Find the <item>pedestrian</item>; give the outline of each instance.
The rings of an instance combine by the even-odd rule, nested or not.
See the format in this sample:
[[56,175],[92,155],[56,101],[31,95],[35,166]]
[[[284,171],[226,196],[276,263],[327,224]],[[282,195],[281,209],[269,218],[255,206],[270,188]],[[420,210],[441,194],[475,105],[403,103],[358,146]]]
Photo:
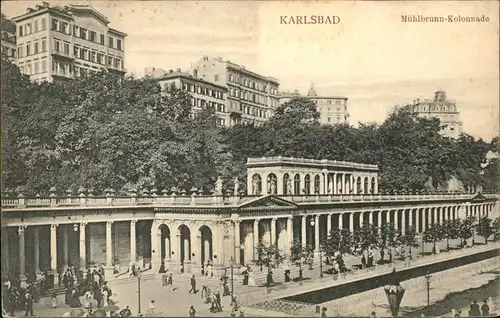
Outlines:
[[152,315],[154,315],[156,311],[155,300],[151,300],[149,307],[149,310]]
[[480,317],[481,315],[480,309],[479,305],[478,305],[476,300],[474,300],[472,304],[470,306],[469,316],[474,317]]
[[377,312],[373,311],[371,313],[371,318],[376,318],[376,313]]
[[195,295],[196,291],[196,284],[195,275],[192,275],[190,283],[191,285],[191,290],[190,288],[189,293],[193,292]]
[[166,287],[168,284],[168,276],[165,272],[162,276],[162,287]]
[[368,267],[372,267],[373,265],[373,261],[374,259],[373,254],[374,253],[370,252],[368,258]]
[[222,310],[221,301],[221,297],[220,292],[217,291],[215,294],[217,308],[220,313]]
[[362,269],[366,268],[366,259],[364,254],[363,253],[361,260]]
[[206,285],[202,285],[201,295],[201,299],[205,298],[204,297],[204,296],[206,297],[207,290],[207,286]]
[[53,292],[52,296],[51,297],[51,307],[53,308],[57,308],[57,292]]
[[228,284],[227,280],[224,281],[223,290],[223,296],[227,296],[230,295],[229,285]]
[[487,299],[485,299],[483,305],[481,307],[482,316],[484,317],[488,317],[489,315],[489,311],[490,309],[487,302]]
[[170,272],[168,278],[168,282],[169,292],[173,291],[172,290],[173,284],[173,274],[171,273]]
[[25,316],[29,315],[28,314],[29,312],[30,316],[34,316],[33,311],[33,300],[32,296],[28,291],[25,295],[26,303],[26,309]]
[[120,311],[120,316],[124,318],[128,318],[132,316],[132,312],[130,310],[128,305],[127,304],[126,308]]
[[193,305],[191,305],[189,311],[189,317],[195,317],[196,313],[196,311]]
[[326,313],[327,309],[327,307],[322,307],[322,311],[321,316],[322,318],[326,318],[327,317]]
[[239,317],[242,318],[244,317],[244,313],[243,310],[240,310],[240,312]]

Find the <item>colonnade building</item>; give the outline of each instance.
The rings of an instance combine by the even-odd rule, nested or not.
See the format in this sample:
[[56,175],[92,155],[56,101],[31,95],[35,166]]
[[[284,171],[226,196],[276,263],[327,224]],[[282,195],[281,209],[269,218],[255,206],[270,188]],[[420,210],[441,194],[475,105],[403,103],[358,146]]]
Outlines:
[[251,263],[259,257],[257,247],[260,242],[277,244],[284,254],[289,255],[292,242],[297,239],[304,245],[312,245],[318,252],[320,244],[333,228],[354,230],[369,222],[378,226],[391,221],[402,234],[412,224],[420,234],[432,224],[468,216],[498,216],[497,195],[458,193],[417,195],[402,194],[380,195],[377,190],[377,167],[345,162],[278,157],[272,158],[248,158],[248,194],[239,195],[239,181],[235,180],[234,195],[222,194],[222,179],[217,180],[213,194],[206,195],[192,188],[190,193],[154,189],[117,197],[110,188],[101,196],[95,196],[82,189],[76,195],[57,196],[54,191],[47,197],[26,198],[21,194],[14,198],[2,198],[2,271],[25,279],[40,271],[60,272],[67,266],[73,266],[83,273],[88,268],[102,267],[107,280],[115,279],[126,272],[132,263],[157,274],[164,267],[173,271],[199,274],[203,264],[210,260],[217,275],[234,260],[236,266]]

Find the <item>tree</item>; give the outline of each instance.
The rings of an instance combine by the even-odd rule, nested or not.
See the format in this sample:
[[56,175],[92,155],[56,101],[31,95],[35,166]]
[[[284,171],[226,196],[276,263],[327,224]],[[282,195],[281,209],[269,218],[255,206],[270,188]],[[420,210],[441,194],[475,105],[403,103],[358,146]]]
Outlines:
[[300,240],[296,239],[293,244],[290,250],[290,261],[299,267],[299,280],[303,280],[303,274],[302,265],[308,265],[311,269],[314,259],[314,253],[313,249],[309,246],[305,246],[305,247],[301,244]]
[[455,239],[459,238],[460,232],[460,222],[459,218],[454,220],[445,220],[443,224],[443,234],[444,238],[446,238],[447,251],[449,251],[450,247],[449,246],[449,240],[451,239]]
[[417,238],[417,232],[415,226],[411,226],[406,229],[405,233],[401,238],[401,243],[409,247],[409,250],[410,260],[412,257],[411,247],[418,247],[419,245]]
[[285,257],[281,251],[276,244],[268,245],[261,242],[258,246],[257,251],[260,258],[255,262],[257,266],[266,266],[268,270],[267,279],[267,285],[268,287],[274,282],[272,274],[272,269],[277,268],[283,263]]
[[494,233],[494,229],[492,225],[493,220],[487,217],[488,216],[482,216],[484,217],[480,217],[477,223],[476,228],[477,234],[485,239],[485,244],[487,244],[488,237],[492,235]]
[[331,230],[329,235],[324,243],[324,252],[327,257],[333,257],[337,252],[342,255],[346,253],[351,253],[354,245],[352,233],[347,229],[340,229],[335,228]]
[[354,233],[354,244],[356,249],[360,249],[362,254],[366,251],[368,255],[368,253],[371,248],[376,248],[379,241],[379,232],[377,227],[372,224],[365,224],[360,228],[356,229]]
[[433,248],[432,253],[435,254],[436,252],[436,242],[437,242],[443,239],[443,229],[442,225],[438,223],[433,223],[423,234],[423,241],[426,243],[433,243]]
[[467,245],[465,241],[471,237],[473,238],[472,241],[473,246],[474,244],[474,228],[476,220],[477,219],[473,216],[469,216],[464,220],[460,222],[459,232],[459,236],[465,243],[461,246],[466,247]]
[[377,245],[381,256],[380,261],[384,260],[385,253],[385,249],[389,249],[390,262],[392,262],[392,253],[391,249],[398,246],[398,232],[395,228],[393,223],[383,223],[380,229],[380,233]]
[[500,231],[500,217],[496,217],[493,221],[492,223],[492,227],[495,235],[495,241],[497,238],[497,236]]

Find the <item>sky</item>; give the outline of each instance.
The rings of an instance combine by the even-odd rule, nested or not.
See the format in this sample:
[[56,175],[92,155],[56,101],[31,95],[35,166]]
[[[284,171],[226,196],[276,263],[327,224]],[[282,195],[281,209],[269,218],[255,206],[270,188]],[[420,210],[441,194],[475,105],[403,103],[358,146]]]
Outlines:
[[[388,2],[333,1],[258,1],[250,2],[200,1],[48,1],[52,4],[89,4],[109,18],[111,27],[128,33],[125,44],[125,68],[141,77],[146,67],[186,70],[205,55],[219,57],[245,66],[250,70],[280,79],[280,91],[298,90],[305,94],[312,82],[319,96],[347,96],[352,125],[361,122],[382,122],[395,105],[404,105],[416,99],[432,98],[436,90],[446,90],[448,98],[456,100],[465,132],[488,140],[499,134],[499,5],[498,1]],[[488,23],[401,23],[401,15],[448,16],[485,16],[490,19]],[[291,16],[334,15],[340,17],[340,23],[335,25],[299,25],[281,24],[281,16]],[[23,14],[27,7],[33,7],[42,1],[2,1],[2,12],[9,17]]]

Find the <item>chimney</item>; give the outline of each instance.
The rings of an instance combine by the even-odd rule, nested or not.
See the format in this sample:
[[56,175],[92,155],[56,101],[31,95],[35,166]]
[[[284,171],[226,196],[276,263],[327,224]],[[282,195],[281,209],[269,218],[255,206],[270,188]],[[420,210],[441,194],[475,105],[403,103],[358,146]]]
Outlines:
[[26,11],[27,14],[31,13],[35,11],[33,8],[29,8],[29,6]]
[[181,69],[179,68],[177,68],[177,72],[181,72]]
[[173,70],[171,69],[169,69],[169,73],[173,73]]

